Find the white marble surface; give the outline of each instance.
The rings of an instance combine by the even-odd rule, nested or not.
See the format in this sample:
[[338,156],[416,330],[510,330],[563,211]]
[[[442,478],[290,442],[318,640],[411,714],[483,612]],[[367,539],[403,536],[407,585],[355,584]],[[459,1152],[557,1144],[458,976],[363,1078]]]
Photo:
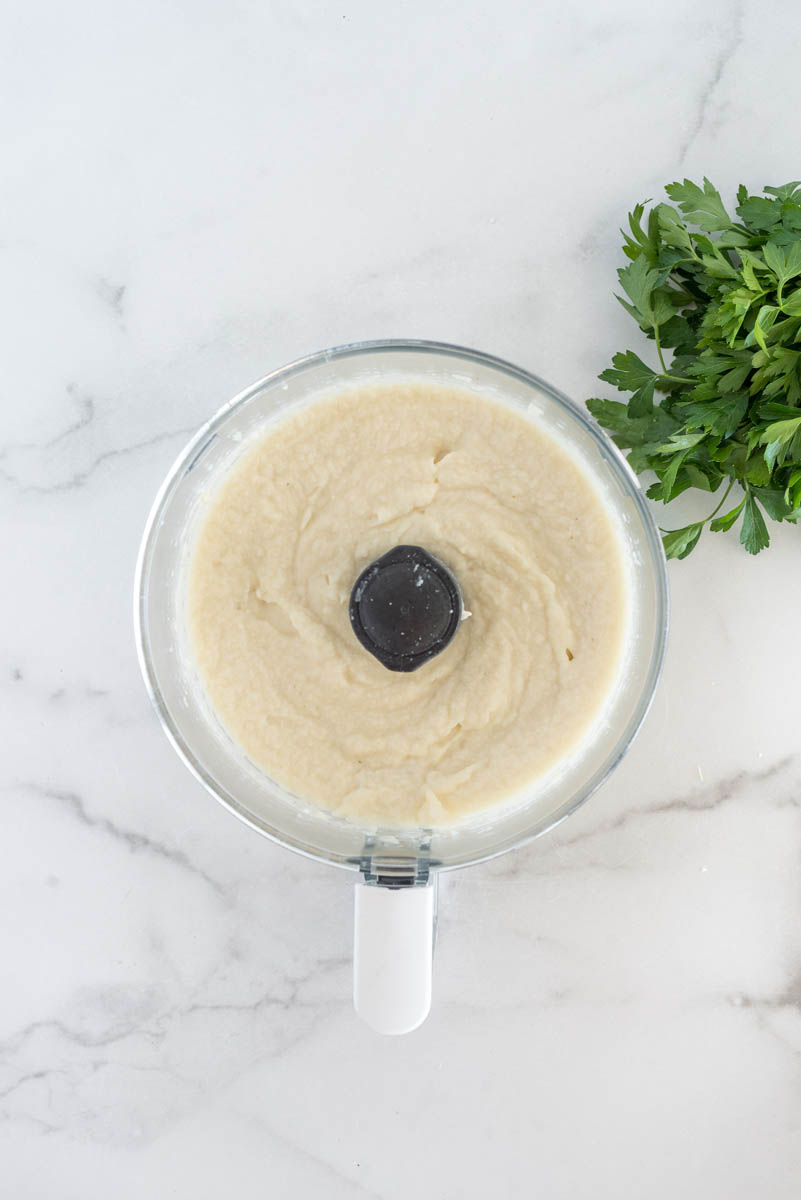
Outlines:
[[371,1036],[350,1010],[350,879],[267,844],[220,810],[182,768],[157,727],[139,678],[131,635],[130,594],[135,548],[152,494],[184,438],[222,401],[268,369],[323,345],[376,336],[424,336],[474,345],[534,368],[581,400],[613,351],[633,344],[629,320],[610,298],[625,208],[682,173],[711,175],[725,191],[799,176],[797,102],[799,11],[794,1],[644,5],[636,0],[457,3],[277,0],[51,4],[6,4],[0,50],[2,375],[2,838],[0,842],[0,1192],[12,1200],[262,1197],[544,1197],[552,1200],[797,1199],[801,1166],[800,738],[798,717],[800,532],[780,530],[772,550],[753,561],[722,536],[671,568],[674,622],[664,683],[641,738],[616,776],[576,817],[529,849],[447,879],[437,955],[435,1012],[420,1032],[399,1041]]

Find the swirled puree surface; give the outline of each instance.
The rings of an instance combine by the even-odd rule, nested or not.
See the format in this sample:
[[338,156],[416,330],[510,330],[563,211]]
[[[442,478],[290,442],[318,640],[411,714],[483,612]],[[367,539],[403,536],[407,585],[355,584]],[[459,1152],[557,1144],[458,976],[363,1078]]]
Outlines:
[[[449,385],[390,379],[325,396],[273,426],[237,462],[212,498],[192,552],[189,580],[189,633],[202,682],[221,721],[253,762],[302,799],[363,823],[400,826],[450,824],[522,792],[577,747],[610,696],[621,663],[629,589],[616,522],[578,460],[546,431],[488,396]],[[388,670],[357,641],[349,621],[349,598],[355,580],[365,566],[398,544],[418,544],[445,563],[459,582],[466,611],[454,638],[440,654],[410,674]]]

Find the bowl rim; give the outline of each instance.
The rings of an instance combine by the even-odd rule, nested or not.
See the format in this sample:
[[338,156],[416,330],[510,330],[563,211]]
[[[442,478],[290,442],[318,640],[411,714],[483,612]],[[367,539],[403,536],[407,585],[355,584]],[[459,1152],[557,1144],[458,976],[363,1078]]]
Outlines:
[[670,604],[666,560],[661,538],[638,478],[620,450],[582,407],[541,377],[502,358],[456,344],[434,340],[390,338],[345,343],[292,360],[255,381],[221,406],[190,438],[174,460],[152,502],[138,550],[133,587],[133,618],[137,657],[145,687],[166,736],[189,771],[222,806],[249,827],[279,845],[312,860],[358,871],[362,858],[327,852],[316,846],[295,841],[244,808],[195,758],[194,753],[173,719],[160,688],[150,653],[145,610],[148,594],[149,570],[161,515],[182,478],[231,413],[267,387],[320,364],[377,353],[409,351],[457,359],[490,367],[549,396],[587,431],[626,482],[629,495],[639,511],[651,545],[656,585],[657,630],[645,683],[632,718],[607,759],[566,807],[528,832],[484,852],[430,865],[437,870],[451,870],[484,862],[524,846],[558,826],[587,802],[611,775],[627,753],[651,707],[664,667],[670,615]]

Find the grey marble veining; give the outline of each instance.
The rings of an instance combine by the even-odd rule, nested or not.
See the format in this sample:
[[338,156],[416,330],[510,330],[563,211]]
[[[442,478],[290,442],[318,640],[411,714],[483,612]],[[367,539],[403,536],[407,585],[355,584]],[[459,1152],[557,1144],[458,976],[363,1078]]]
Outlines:
[[551,1200],[797,1199],[801,1164],[801,757],[795,689],[800,664],[794,613],[801,580],[798,531],[777,530],[771,551],[749,561],[731,538],[708,536],[690,560],[671,565],[673,624],[663,684],[639,738],[612,780],[570,820],[525,849],[444,879],[432,1018],[408,1039],[379,1040],[357,1022],[350,1005],[351,879],[259,839],[217,807],[177,761],[150,712],[133,649],[130,594],[137,543],[153,494],[184,441],[219,405],[265,371],[322,346],[369,337],[420,336],[474,345],[532,368],[580,400],[593,393],[613,351],[635,346],[629,320],[611,298],[625,210],[678,175],[709,176],[726,192],[797,177],[796,57],[801,17],[792,1],[678,0],[667,11],[624,0],[381,5],[144,3],[117,7],[82,1],[9,10],[0,51],[3,198],[0,231],[4,418],[0,438],[2,798],[0,853],[0,1192],[16,1200],[260,1197],[546,1197]]

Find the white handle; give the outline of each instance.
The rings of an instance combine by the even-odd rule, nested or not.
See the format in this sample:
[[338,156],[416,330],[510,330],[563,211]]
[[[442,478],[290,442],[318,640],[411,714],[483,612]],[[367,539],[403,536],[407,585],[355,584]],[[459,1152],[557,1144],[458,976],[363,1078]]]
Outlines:
[[436,873],[428,884],[395,888],[361,883],[355,886],[354,1005],[359,1016],[375,1031],[384,1034],[402,1034],[415,1030],[425,1019],[431,1007],[433,950],[436,891]]

